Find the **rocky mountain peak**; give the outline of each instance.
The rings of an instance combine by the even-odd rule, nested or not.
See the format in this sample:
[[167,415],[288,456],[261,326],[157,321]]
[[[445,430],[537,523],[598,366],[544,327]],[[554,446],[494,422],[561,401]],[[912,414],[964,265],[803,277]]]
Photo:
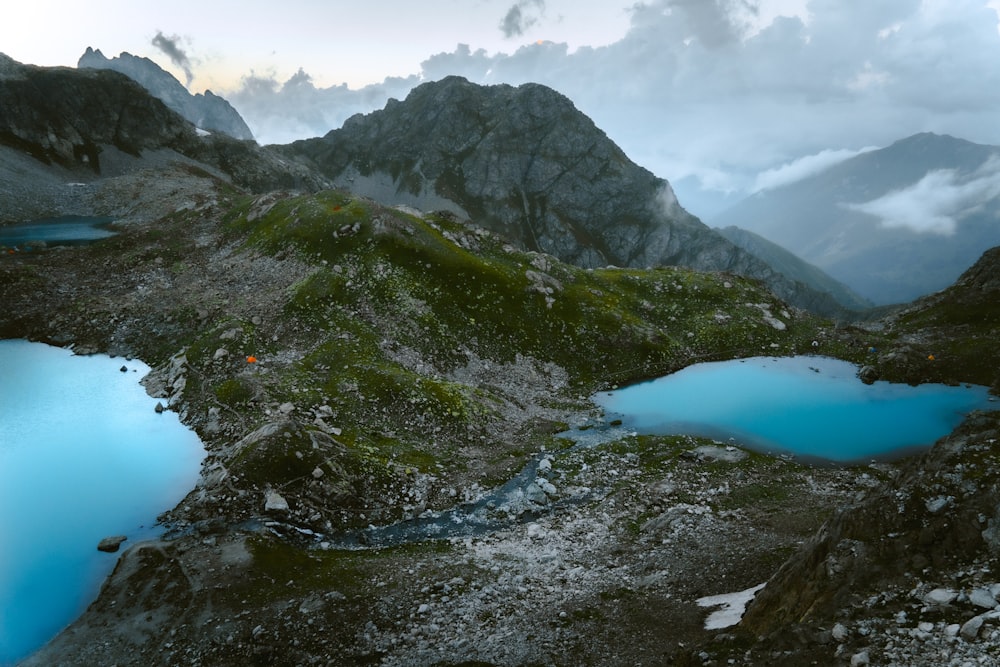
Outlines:
[[119,56],[109,59],[98,49],[88,47],[77,63],[77,68],[108,69],[120,72],[137,82],[162,101],[171,109],[201,129],[223,133],[234,138],[246,140],[253,139],[253,134],[237,111],[224,99],[208,91],[203,94],[192,94],[174,77],[149,59],[122,52]]
[[783,298],[807,307],[834,301],[780,275],[765,263],[736,247],[681,208],[668,182],[636,164],[564,95],[540,84],[481,86],[455,76],[417,86],[403,101],[392,100],[380,111],[351,117],[343,126],[321,138],[300,141],[280,149],[288,156],[304,161],[344,188],[386,203],[411,205],[425,210],[448,209],[500,234],[522,248],[546,253],[583,267],[679,265],[707,271],[728,271],[761,279]]

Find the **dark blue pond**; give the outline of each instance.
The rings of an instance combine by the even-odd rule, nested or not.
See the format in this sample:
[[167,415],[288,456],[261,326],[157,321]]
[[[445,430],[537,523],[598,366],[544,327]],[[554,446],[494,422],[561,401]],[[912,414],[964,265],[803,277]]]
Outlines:
[[11,247],[19,247],[34,243],[42,242],[46,245],[79,245],[89,243],[116,235],[106,227],[114,219],[105,217],[62,216],[0,227],[0,246]]
[[795,357],[791,358],[756,358],[694,365],[666,377],[594,396],[610,416],[621,416],[624,426],[646,434],[689,434],[733,441],[756,450],[843,463],[895,458],[931,444],[954,429],[969,412],[978,409],[1000,409],[982,386],[911,385],[882,382],[866,385],[857,378],[857,367],[845,361],[819,357]]

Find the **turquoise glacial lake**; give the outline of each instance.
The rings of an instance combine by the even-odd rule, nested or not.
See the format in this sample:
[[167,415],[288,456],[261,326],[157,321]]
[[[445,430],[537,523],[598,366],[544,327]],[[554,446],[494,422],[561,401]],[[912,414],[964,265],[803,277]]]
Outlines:
[[764,357],[698,364],[658,379],[599,394],[594,397],[609,418],[620,417],[624,426],[643,434],[685,434],[712,438],[762,452],[839,463],[864,462],[897,458],[929,446],[952,431],[971,410],[1000,409],[985,387],[972,385],[950,386],[938,384],[908,385],[880,381],[868,386],[858,379],[856,365],[830,358],[804,356],[784,358]]
[[48,245],[79,245],[89,243],[116,235],[106,227],[114,219],[105,217],[71,216],[60,216],[62,217],[43,219],[0,227],[0,246],[14,247],[34,242],[44,242]]
[[150,370],[144,363],[101,355],[75,356],[68,350],[20,340],[1,340],[0,345],[0,665],[11,664],[29,655],[75,619],[94,598],[120,555],[98,552],[96,546],[104,536],[127,535],[123,550],[136,541],[157,536],[156,516],[176,505],[196,484],[205,450],[196,434],[181,424],[175,412],[155,413],[156,402],[138,382]]

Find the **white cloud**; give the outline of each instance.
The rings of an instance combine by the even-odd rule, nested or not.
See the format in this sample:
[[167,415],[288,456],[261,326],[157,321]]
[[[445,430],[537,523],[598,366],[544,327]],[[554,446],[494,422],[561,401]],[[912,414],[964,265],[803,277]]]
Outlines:
[[886,144],[925,130],[949,134],[980,143],[1000,144],[996,110],[1000,105],[1000,42],[996,12],[982,0],[885,0],[875,3],[810,0],[805,18],[801,2],[791,3],[794,16],[782,15],[779,2],[743,0],[647,0],[631,6],[629,31],[623,38],[606,46],[571,49],[564,43],[532,43],[508,53],[493,53],[463,45],[427,58],[416,75],[354,90],[283,84],[272,79],[270,88],[248,85],[228,96],[263,142],[323,135],[354,113],[382,108],[389,96],[402,99],[413,85],[455,73],[483,84],[539,82],[564,93],[636,162],[671,181],[693,174],[706,192],[769,187],[843,153],[845,147]]
[[877,199],[859,204],[844,204],[845,208],[877,217],[880,225],[890,228],[907,228],[915,232],[948,236],[954,233],[961,219],[979,210],[987,202],[1000,196],[1000,158],[991,158],[972,174],[965,177],[955,170],[938,170],[927,173],[920,181],[908,187],[891,192]]
[[842,149],[838,150],[828,149],[815,154],[803,157],[762,172],[757,176],[752,189],[756,191],[781,187],[819,173],[839,163],[863,153],[875,150],[877,147],[866,147],[859,150]]
[[870,62],[865,62],[861,70],[846,83],[847,87],[853,91],[860,92],[870,88],[882,87],[889,83],[891,77],[888,72],[876,70]]

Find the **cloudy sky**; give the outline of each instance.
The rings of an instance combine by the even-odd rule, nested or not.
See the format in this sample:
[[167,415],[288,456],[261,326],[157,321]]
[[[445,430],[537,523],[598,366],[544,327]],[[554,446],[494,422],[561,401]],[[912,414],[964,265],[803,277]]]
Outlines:
[[946,133],[981,143],[1000,144],[1000,0],[422,0],[241,0],[152,2],[119,0],[75,2],[36,0],[6,9],[0,28],[0,50],[23,63],[73,66],[88,45],[111,57],[122,51],[151,58],[198,93],[208,88],[232,101],[263,144],[325,134],[353,114],[381,108],[389,97],[403,98],[414,85],[455,73],[481,83],[543,82],[565,94],[637,162],[672,182],[684,206],[708,219],[721,206],[762,187],[774,187],[865,150],[923,131]]

